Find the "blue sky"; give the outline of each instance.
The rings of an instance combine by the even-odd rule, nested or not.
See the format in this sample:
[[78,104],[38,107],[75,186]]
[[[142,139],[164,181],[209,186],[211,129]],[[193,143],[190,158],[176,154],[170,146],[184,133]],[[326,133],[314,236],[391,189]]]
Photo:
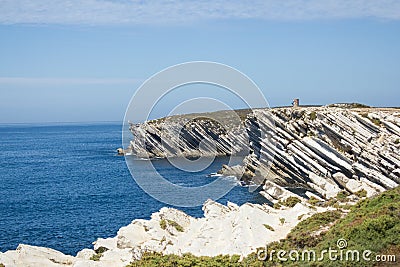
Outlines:
[[[398,98],[400,89],[400,1],[284,1],[254,1],[250,3],[243,1],[130,1],[126,0],[114,1],[86,0],[80,1],[16,1],[0,0],[0,123],[29,122],[121,121],[130,99],[135,91],[145,79],[168,66],[194,60],[214,61],[230,65],[248,75],[262,90],[271,106],[287,105],[297,96],[303,104],[327,104],[337,102],[359,102],[374,106],[400,106]],[[160,106],[155,116],[163,116],[169,112],[169,106]],[[232,108],[242,108],[241,103],[233,101]],[[197,93],[187,93],[187,98],[194,97]]]

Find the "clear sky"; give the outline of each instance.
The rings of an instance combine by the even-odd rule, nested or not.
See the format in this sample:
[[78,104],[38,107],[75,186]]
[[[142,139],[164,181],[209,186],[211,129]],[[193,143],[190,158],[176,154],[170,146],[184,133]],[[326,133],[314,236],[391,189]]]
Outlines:
[[[271,106],[290,105],[292,98],[300,98],[302,104],[326,104],[338,102],[359,102],[374,106],[399,106],[400,78],[400,1],[301,1],[297,0],[281,1],[116,1],[84,0],[80,1],[52,0],[22,1],[14,0],[0,0],[0,123],[40,122],[111,121],[121,121],[129,101],[135,91],[145,79],[168,66],[194,60],[214,61],[230,65],[248,75],[263,91]],[[155,115],[162,116],[169,112],[167,105]],[[234,108],[242,107],[240,103],[232,103]]]

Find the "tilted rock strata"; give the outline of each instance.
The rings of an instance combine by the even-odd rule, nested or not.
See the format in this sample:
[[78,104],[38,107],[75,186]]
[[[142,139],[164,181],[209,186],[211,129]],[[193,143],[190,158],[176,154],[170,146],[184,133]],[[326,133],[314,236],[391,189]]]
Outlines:
[[[327,199],[334,197],[338,191],[345,190],[351,193],[364,189],[370,196],[400,184],[400,111],[396,109],[365,108],[349,109],[334,107],[301,107],[295,108],[258,109],[248,114],[242,125],[230,127],[204,119],[193,121],[176,139],[168,138],[167,146],[161,142],[161,136],[165,135],[165,124],[178,125],[179,118],[162,121],[154,121],[132,126],[131,130],[134,136],[131,146],[132,151],[139,156],[159,157],[223,155],[235,155],[245,152],[249,152],[240,166],[224,166],[219,173],[230,175],[235,175],[247,182],[252,179],[257,183],[262,183],[266,180],[278,185],[289,187],[302,187]],[[212,149],[207,145],[199,149],[199,143],[210,144],[214,142],[216,149]]]
[[[368,113],[369,109],[352,110],[333,108],[301,108],[297,109],[279,109],[271,111],[276,128],[264,126],[260,127],[265,131],[270,132],[268,143],[264,139],[259,140],[261,156],[249,155],[245,161],[245,166],[249,169],[257,169],[257,166],[271,166],[265,177],[279,184],[287,186],[295,185],[311,188],[325,198],[331,198],[340,190],[344,189],[351,193],[364,189],[369,196],[398,185],[399,181],[400,155],[399,150],[400,126],[399,113],[393,112],[385,112],[374,109]],[[267,161],[274,150],[274,158],[272,163]],[[263,121],[258,123],[263,125]]]

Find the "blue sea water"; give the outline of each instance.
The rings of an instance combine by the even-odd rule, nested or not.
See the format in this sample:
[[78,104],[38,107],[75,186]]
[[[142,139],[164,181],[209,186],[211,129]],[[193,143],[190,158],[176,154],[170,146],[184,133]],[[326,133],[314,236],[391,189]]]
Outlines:
[[[136,184],[127,167],[124,157],[115,155],[116,148],[121,147],[121,133],[122,125],[117,123],[90,123],[88,124],[26,124],[0,125],[0,251],[14,249],[21,243],[54,248],[68,254],[76,254],[80,249],[92,247],[92,242],[101,237],[105,238],[115,236],[119,228],[130,223],[135,218],[149,219],[151,214],[166,205],[149,196]],[[219,169],[228,160],[218,157],[206,170],[196,173],[188,173],[178,170],[164,160],[154,162],[159,172],[175,183],[191,186],[205,183],[206,175]],[[224,204],[228,201],[240,204],[247,202],[259,203],[265,200],[256,192],[250,193],[247,188],[238,186],[217,201]],[[200,206],[191,208],[178,208],[193,216],[200,218],[203,214]]]

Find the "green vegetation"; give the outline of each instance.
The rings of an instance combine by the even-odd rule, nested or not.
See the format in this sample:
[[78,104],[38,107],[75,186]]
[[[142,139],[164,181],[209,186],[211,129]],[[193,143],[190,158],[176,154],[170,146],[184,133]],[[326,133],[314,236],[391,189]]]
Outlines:
[[338,107],[347,109],[358,108],[370,108],[370,106],[364,104],[358,103],[337,103],[335,104],[331,104],[327,106],[330,107]]
[[346,199],[350,194],[346,191],[342,190],[344,191],[341,191],[337,194],[336,199],[342,202],[346,200]]
[[317,115],[315,111],[312,111],[309,116],[310,120],[314,121],[317,117]]
[[361,198],[362,197],[366,197],[367,195],[367,193],[365,189],[361,189],[363,190],[360,190],[356,192],[355,191],[355,195]]
[[281,224],[282,226],[285,222],[285,218],[281,218],[279,219]]
[[370,118],[370,119],[376,126],[380,126],[381,124],[381,122],[379,118]]
[[94,255],[90,257],[90,260],[95,261],[99,261],[100,259],[103,255],[103,253],[98,253],[94,254]]
[[207,266],[224,267],[234,267],[245,266],[239,263],[240,256],[236,255],[230,256],[225,256],[221,255],[214,257],[208,257],[204,256],[200,257],[193,256],[192,254],[183,254],[182,256],[172,255],[163,255],[159,253],[149,252],[151,253],[145,253],[140,261],[133,262],[126,267],[152,267],[156,266],[169,267],[187,267],[198,266],[203,267]]
[[[348,244],[347,249],[358,250],[362,251],[369,250],[373,252],[371,259],[377,254],[390,253],[394,251],[400,252],[400,186],[394,189],[383,193],[374,198],[362,200],[352,207],[350,213],[345,217],[341,219],[331,228],[322,241],[315,247],[319,251],[329,246],[334,247],[336,242],[339,238],[343,238],[347,240]],[[373,266],[374,262],[361,261],[357,263],[353,262],[353,266]],[[341,266],[339,262],[330,262],[328,266]]]
[[99,261],[101,257],[102,257],[104,252],[108,250],[107,248],[103,247],[99,247],[96,251],[95,249],[96,254],[92,255],[90,258],[90,260],[95,261]]
[[1,263],[0,262],[0,267],[5,267],[5,265]]
[[339,219],[342,213],[338,211],[326,211],[328,212],[318,213],[305,220],[300,222],[288,235],[286,240],[283,242],[289,247],[295,248],[299,248],[310,247],[316,245],[323,235],[323,234],[313,236],[311,233],[318,231],[322,228],[327,226],[333,222]]
[[[341,212],[336,210],[316,214],[302,221],[289,233],[287,237],[279,242],[274,242],[268,245],[268,251],[291,250],[295,249],[299,251],[313,249],[318,257],[321,255],[321,251],[329,248],[338,249],[336,242],[340,239],[347,240],[347,247],[342,251],[355,250],[362,252],[366,250],[373,251],[369,259],[374,259],[375,255],[396,255],[398,264],[400,251],[400,187],[397,188],[387,191],[373,198],[360,200],[357,204],[351,207],[351,211],[344,218]],[[275,257],[273,262],[269,261],[261,261],[257,259],[257,253],[251,253],[239,263],[239,256],[196,257],[190,254],[185,254],[181,256],[171,255],[163,255],[156,253],[145,253],[142,259],[129,265],[130,267],[139,266],[149,267],[154,266],[203,266],[230,266],[239,267],[252,266],[256,267],[267,266],[376,266],[376,261],[365,261],[360,255],[360,261],[330,261],[326,254],[323,261],[291,261],[281,262]],[[397,266],[384,263],[378,266]]]
[[184,230],[184,228],[176,222],[171,220],[167,220],[169,225],[170,225],[175,228],[178,232],[183,232]]
[[308,200],[308,203],[312,205],[318,205],[322,202],[320,200],[312,196],[312,198],[311,196]]
[[275,231],[275,229],[271,226],[267,224],[263,224],[265,228],[271,231]]
[[395,144],[399,144],[400,143],[400,139],[396,139],[394,142]]
[[167,227],[169,225],[173,227],[179,232],[183,232],[184,230],[184,228],[176,222],[172,220],[161,219],[160,221],[160,225],[161,229],[165,230]]
[[329,199],[330,200],[324,202],[322,206],[325,207],[332,207],[337,206],[338,203],[338,199],[336,198],[333,198]]
[[300,199],[296,197],[291,196],[289,197],[282,202],[280,203],[283,205],[289,207],[294,207],[296,204],[301,202],[301,200]]
[[364,104],[358,103],[352,103],[350,104],[349,104],[351,108],[370,108],[370,106]]
[[279,201],[276,203],[274,203],[273,208],[278,209],[279,209],[283,206],[290,207],[294,207],[296,204],[301,202],[301,200],[299,198],[291,196],[291,197],[286,198],[284,201]]
[[165,230],[167,226],[167,223],[165,219],[161,219],[160,221],[160,225],[161,229]]

